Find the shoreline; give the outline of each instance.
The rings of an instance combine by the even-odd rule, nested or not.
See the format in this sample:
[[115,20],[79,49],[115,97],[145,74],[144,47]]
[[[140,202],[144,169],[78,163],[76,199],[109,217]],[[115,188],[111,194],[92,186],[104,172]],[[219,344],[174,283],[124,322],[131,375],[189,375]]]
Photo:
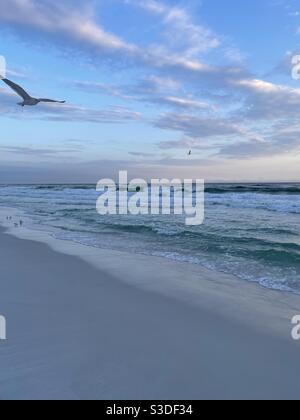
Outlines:
[[154,292],[177,300],[192,305],[200,306],[221,316],[233,320],[238,313],[237,320],[250,327],[281,336],[286,339],[290,339],[291,323],[292,318],[300,312],[300,296],[293,293],[266,288],[258,283],[246,281],[232,275],[208,269],[199,265],[176,261],[156,256],[129,253],[118,251],[93,247],[73,241],[57,239],[49,231],[29,229],[25,227],[14,229],[12,223],[5,220],[5,215],[8,210],[13,211],[12,215],[19,218],[24,215],[23,211],[13,208],[0,207],[0,224],[8,234],[20,239],[43,243],[56,252],[81,259],[96,269],[116,279],[121,283],[146,291]]
[[[36,237],[32,240],[18,238],[0,228],[0,259],[1,269],[0,296],[0,313],[7,317],[8,339],[0,342],[0,400],[68,399],[72,400],[109,399],[115,400],[156,399],[160,400],[221,399],[299,399],[298,382],[300,371],[298,364],[300,346],[290,338],[290,322],[284,323],[286,330],[284,334],[279,308],[288,306],[290,296],[270,292],[255,285],[244,288],[240,281],[235,282],[239,289],[232,289],[232,284],[222,284],[223,279],[207,279],[201,270],[203,284],[183,295],[176,282],[172,289],[166,280],[176,272],[179,279],[184,274],[190,282],[193,275],[183,263],[172,268],[159,259],[146,258],[134,260],[139,272],[130,271],[135,280],[129,284],[125,270],[132,262],[121,260],[118,267],[109,267],[116,259],[115,253],[107,261],[108,254],[91,255],[88,249],[53,239],[46,244]],[[271,296],[278,298],[271,319],[278,326],[273,330],[265,319],[261,318],[257,308],[263,303],[274,307]],[[146,268],[151,269],[151,279],[167,277],[161,290],[147,283]],[[19,237],[33,233],[17,228]],[[137,285],[137,277],[144,275],[144,279]],[[250,317],[246,316],[251,305],[253,310]],[[56,244],[61,251],[53,250]],[[82,257],[73,256],[74,251]],[[81,255],[84,248],[87,255]],[[245,312],[246,301],[249,307]]]

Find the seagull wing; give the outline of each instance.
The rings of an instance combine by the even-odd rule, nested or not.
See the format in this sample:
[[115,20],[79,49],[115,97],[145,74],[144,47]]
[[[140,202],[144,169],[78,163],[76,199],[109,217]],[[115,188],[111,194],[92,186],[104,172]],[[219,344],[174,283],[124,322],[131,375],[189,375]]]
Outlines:
[[21,87],[13,82],[7,79],[2,79],[4,83],[5,83],[13,90],[24,100],[26,100],[31,99],[30,95]]
[[58,103],[63,104],[67,102],[65,101],[60,101],[49,99],[44,98],[40,98],[39,100],[40,102],[51,103]]

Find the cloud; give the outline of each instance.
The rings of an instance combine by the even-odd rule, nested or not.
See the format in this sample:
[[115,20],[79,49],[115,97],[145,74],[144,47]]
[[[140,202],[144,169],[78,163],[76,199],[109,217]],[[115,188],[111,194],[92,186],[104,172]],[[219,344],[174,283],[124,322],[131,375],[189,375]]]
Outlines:
[[115,86],[113,85],[96,82],[84,81],[75,81],[70,85],[82,91],[94,94],[106,95],[125,100],[130,100],[135,99],[131,96],[127,95],[126,94],[122,92],[122,87]]
[[[110,160],[78,161],[70,158],[68,161],[54,159],[49,161],[44,160],[41,164],[38,158],[29,163],[27,162],[0,160],[0,175],[2,183],[12,183],[16,184],[23,183],[62,183],[88,183],[96,185],[99,179],[106,178],[117,179],[120,168],[125,168],[128,172],[130,179],[142,177],[149,180],[155,177],[161,178],[168,177],[174,178],[182,175],[187,167],[190,169],[190,163],[186,159],[175,159],[169,158],[153,160],[150,159],[146,162],[142,162],[140,156],[136,159],[129,160]],[[193,174],[199,174],[199,170],[195,169],[202,165],[212,165],[212,162],[202,159],[197,159],[192,162],[196,165],[192,169]]]
[[264,142],[254,142],[249,141],[234,143],[236,144],[227,145],[220,149],[218,155],[223,157],[236,158],[248,158],[246,159],[257,157],[270,157],[280,155],[293,153],[294,155],[300,153],[300,126],[285,127],[269,136],[268,136]]
[[[59,48],[63,48],[64,53],[69,49],[72,57],[84,56],[96,64],[109,64],[117,68],[125,64],[154,69],[161,71],[173,71],[186,76],[187,73],[205,77],[221,77],[218,70],[198,60],[191,51],[192,48],[202,49],[217,46],[215,39],[210,40],[210,32],[191,23],[190,18],[185,9],[169,8],[158,3],[163,9],[165,14],[165,20],[175,26],[174,34],[172,34],[172,44],[177,46],[175,51],[167,45],[160,44],[143,47],[125,41],[118,36],[105,30],[96,19],[96,12],[93,1],[64,0],[64,2],[55,2],[48,0],[0,0],[0,21],[10,29],[19,34],[22,40],[25,32],[26,39],[32,38],[32,42],[48,42]],[[179,41],[189,39],[190,46],[181,50]],[[234,70],[225,68],[220,71],[226,78]],[[174,36],[178,37],[178,41],[174,42]]]
[[148,158],[152,158],[156,155],[154,153],[138,152],[129,152],[129,156],[130,155],[134,157]]
[[137,83],[129,86],[125,86],[125,90],[132,94],[137,95],[143,96],[151,94],[161,95],[165,95],[169,92],[177,92],[181,90],[182,84],[174,78],[170,77],[162,77],[155,75],[150,75],[141,78]]
[[291,88],[286,86],[277,85],[257,79],[247,79],[243,80],[237,80],[233,84],[245,94],[245,100],[243,106],[245,110],[241,113],[247,118],[258,120],[271,120],[293,118],[299,116],[300,98],[300,89]]
[[[168,96],[164,97],[160,97],[151,99],[153,103],[161,104],[162,105],[164,104],[173,107],[177,108],[188,109],[211,110],[214,108],[213,107],[207,103],[188,98],[184,98],[173,96]],[[147,100],[145,101],[149,101],[149,99]]]
[[276,129],[269,135],[265,137],[264,141],[257,140],[254,138],[246,138],[235,141],[229,140],[225,138],[221,139],[219,138],[212,142],[205,138],[185,137],[177,141],[164,141],[159,143],[158,147],[163,150],[178,149],[189,149],[198,150],[209,153],[210,158],[235,159],[248,159],[289,155],[300,156],[300,125],[288,126]]
[[118,37],[107,32],[99,25],[95,22],[90,1],[84,7],[82,2],[76,1],[53,2],[48,0],[0,0],[0,17],[1,21],[11,24],[16,24],[26,29],[34,30],[47,36],[51,35],[55,37],[59,35],[66,41],[70,42],[74,47],[83,46],[90,46],[101,51],[106,50],[118,52],[124,51],[129,54],[137,52],[135,47],[123,41]]
[[180,84],[170,79],[165,79],[153,76],[151,77],[142,79],[138,84],[128,86],[128,85],[121,86],[107,85],[102,83],[84,82],[77,81],[73,83],[74,87],[83,91],[94,94],[107,95],[126,101],[143,102],[169,108],[193,110],[197,111],[201,110],[212,111],[216,109],[211,104],[204,101],[198,100],[189,95],[189,96],[182,94]]
[[65,105],[60,108],[58,106],[48,105],[42,105],[38,111],[33,116],[33,117],[44,120],[56,122],[79,122],[102,123],[111,123],[116,124],[125,123],[131,121],[138,121],[141,119],[141,115],[134,111],[121,107],[112,107],[108,109],[98,110],[100,109],[92,109],[71,105]]
[[164,3],[153,0],[125,0],[125,3],[134,5],[160,17],[165,28],[165,33],[170,45],[175,45],[178,50],[183,51],[186,57],[192,57],[196,56],[200,53],[206,52],[212,49],[219,47],[221,43],[218,37],[207,27],[200,25],[196,25],[193,21],[192,17],[188,12],[186,8],[175,6],[170,6]]
[[167,113],[159,117],[154,123],[158,127],[165,130],[170,130],[182,132],[187,136],[193,138],[211,138],[229,136],[244,135],[245,133],[239,126],[225,119],[219,118],[210,118],[183,114],[171,113]]
[[95,109],[77,106],[70,104],[40,104],[35,107],[27,107],[23,110],[17,105],[18,97],[5,89],[0,88],[0,95],[1,99],[0,106],[0,114],[4,114],[6,117],[22,119],[35,119],[47,121],[58,122],[99,123],[112,123],[116,124],[120,123],[124,123],[132,121],[139,121],[141,117],[140,113],[134,111],[124,107],[111,107],[107,109]]
[[0,150],[4,153],[8,153],[14,155],[19,155],[23,157],[46,158],[51,158],[56,157],[60,154],[68,154],[74,152],[78,152],[78,149],[73,149],[69,148],[65,149],[61,149],[57,150],[58,149],[42,148],[38,148],[15,146],[0,146]]
[[163,150],[178,149],[182,149],[191,150],[189,149],[207,151],[213,150],[217,150],[221,147],[224,147],[219,142],[215,144],[216,143],[210,143],[206,138],[206,141],[200,138],[193,138],[184,136],[182,139],[176,141],[172,140],[168,141],[163,141],[158,144],[158,147]]

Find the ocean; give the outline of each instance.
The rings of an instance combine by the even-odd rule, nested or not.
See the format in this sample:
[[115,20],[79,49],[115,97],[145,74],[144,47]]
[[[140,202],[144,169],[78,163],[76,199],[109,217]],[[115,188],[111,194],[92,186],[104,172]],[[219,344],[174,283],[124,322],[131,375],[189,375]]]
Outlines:
[[207,184],[205,194],[205,223],[199,226],[185,226],[184,216],[130,216],[100,216],[96,211],[96,201],[99,196],[94,185],[0,185],[0,206],[15,208],[23,211],[25,224],[29,228],[48,231],[56,238],[73,241],[90,246],[115,250],[159,256],[172,260],[197,264],[210,269],[235,275],[245,281],[256,282],[265,287],[300,294],[300,184]]

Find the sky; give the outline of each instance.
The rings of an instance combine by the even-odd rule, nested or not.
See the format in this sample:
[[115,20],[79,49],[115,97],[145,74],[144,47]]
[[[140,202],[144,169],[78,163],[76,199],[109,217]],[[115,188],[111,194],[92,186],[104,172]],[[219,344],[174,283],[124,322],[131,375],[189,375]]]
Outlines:
[[95,183],[102,178],[117,178],[119,170],[128,170],[129,176],[148,179],[160,177],[175,178],[200,178],[210,182],[257,182],[300,181],[300,80],[292,78],[292,58],[300,53],[300,3],[292,0],[113,0],[0,0],[0,53],[7,61],[7,77],[25,88],[32,96],[66,100],[66,104],[41,104],[36,107],[19,108],[20,98],[0,80],[0,183]]

